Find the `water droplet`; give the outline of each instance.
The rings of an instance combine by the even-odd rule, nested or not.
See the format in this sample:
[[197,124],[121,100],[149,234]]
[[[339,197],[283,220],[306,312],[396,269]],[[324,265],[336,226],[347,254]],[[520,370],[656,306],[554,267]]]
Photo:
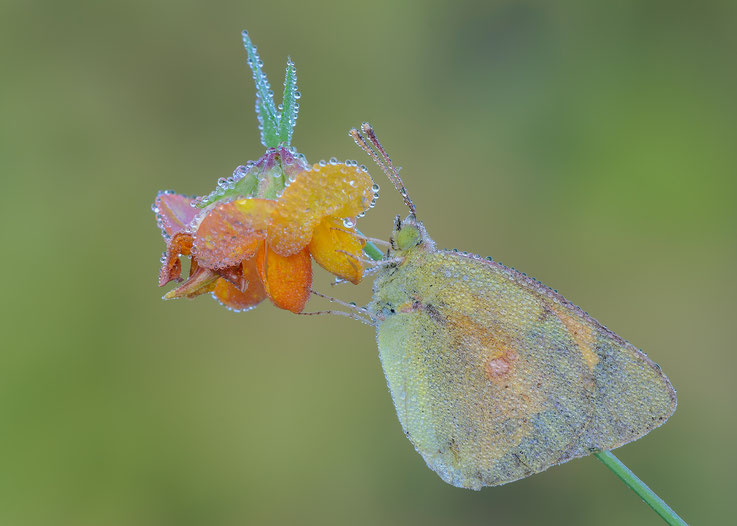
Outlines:
[[343,221],[343,225],[347,228],[353,228],[355,225],[355,223],[353,219],[351,218],[344,218]]
[[338,161],[337,162],[337,158],[333,157],[332,156],[329,160],[329,164],[333,165],[337,165]]
[[372,189],[374,193],[379,192],[380,188],[381,187],[377,184],[373,184]]
[[301,92],[297,91],[295,91],[294,94],[294,98],[296,99],[300,99],[302,95],[301,96]]

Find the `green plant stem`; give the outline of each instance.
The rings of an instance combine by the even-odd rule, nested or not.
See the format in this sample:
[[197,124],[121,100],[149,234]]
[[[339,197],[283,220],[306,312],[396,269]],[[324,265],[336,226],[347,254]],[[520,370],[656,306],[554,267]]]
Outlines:
[[[686,522],[677,515],[675,511],[671,508],[613,454],[609,450],[593,454],[629,487],[667,523],[672,526],[688,526]],[[378,261],[383,258],[383,253],[372,243],[369,240],[364,247],[364,252],[373,260]]]
[[[383,259],[384,255],[382,251],[373,243],[367,240],[363,250],[365,254],[375,261],[379,261]],[[363,235],[360,231],[356,230],[357,233],[362,236]]]
[[629,487],[667,523],[670,525],[687,525],[687,523],[677,515],[675,511],[671,508],[613,454],[609,451],[602,451],[594,455]]
[[383,254],[379,248],[374,244],[370,241],[367,241],[364,247],[365,254],[375,261],[379,261],[383,258]]

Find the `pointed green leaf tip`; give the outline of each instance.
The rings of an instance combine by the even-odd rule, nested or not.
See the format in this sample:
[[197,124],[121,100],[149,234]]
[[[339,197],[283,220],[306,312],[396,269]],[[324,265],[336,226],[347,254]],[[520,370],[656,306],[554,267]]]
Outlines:
[[297,90],[297,80],[296,69],[292,60],[288,58],[285,76],[282,110],[280,115],[279,130],[280,139],[288,145],[290,143],[294,127],[295,127],[299,106],[296,100],[301,96]]
[[266,76],[262,69],[263,65],[256,48],[251,41],[248,32],[244,30],[242,34],[243,43],[248,55],[247,62],[252,71],[257,92],[255,109],[258,117],[262,144],[268,148],[276,147],[280,144],[290,145],[299,105],[296,101],[300,96],[297,90],[297,80],[296,69],[290,58],[288,61],[285,76],[283,102],[278,111],[274,102],[273,92]]

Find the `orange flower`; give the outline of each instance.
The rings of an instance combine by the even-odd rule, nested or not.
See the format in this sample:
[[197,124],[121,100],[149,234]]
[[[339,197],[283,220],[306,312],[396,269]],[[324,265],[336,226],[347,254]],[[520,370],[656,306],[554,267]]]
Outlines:
[[[169,238],[160,273],[159,286],[181,277],[180,255],[191,256],[191,268],[187,281],[164,296],[165,299],[191,297],[210,292],[225,306],[240,311],[253,308],[267,296],[277,307],[297,313],[302,311],[309,297],[312,280],[311,255],[319,265],[340,278],[359,284],[364,271],[361,255],[365,243],[353,228],[356,218],[371,206],[375,198],[373,182],[366,170],[351,162],[344,163],[319,163],[309,168],[304,164],[286,175],[291,181],[276,199],[266,199],[259,195],[268,193],[267,186],[255,185],[262,189],[256,196],[211,203],[199,213],[192,205],[203,202],[170,193],[160,193],[154,205],[162,230]],[[275,154],[289,160],[289,152],[280,148]]]

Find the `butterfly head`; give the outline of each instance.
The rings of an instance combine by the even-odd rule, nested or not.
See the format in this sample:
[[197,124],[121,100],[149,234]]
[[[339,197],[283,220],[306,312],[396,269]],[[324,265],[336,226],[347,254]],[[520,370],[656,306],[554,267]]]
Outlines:
[[427,249],[431,248],[435,245],[428,235],[422,223],[416,219],[414,215],[410,214],[403,221],[398,214],[395,220],[394,226],[390,240],[391,244],[390,254],[398,256],[418,248]]

